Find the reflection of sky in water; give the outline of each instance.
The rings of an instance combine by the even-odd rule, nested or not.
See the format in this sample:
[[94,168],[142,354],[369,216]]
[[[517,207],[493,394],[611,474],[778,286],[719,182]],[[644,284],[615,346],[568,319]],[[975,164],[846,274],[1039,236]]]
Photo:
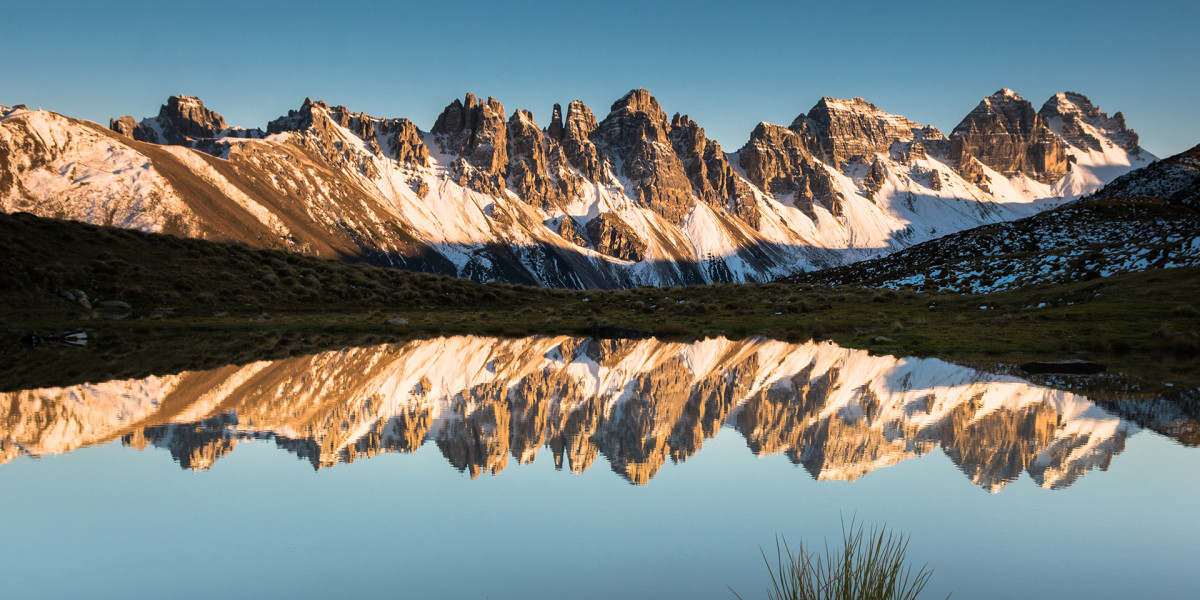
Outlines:
[[1200,468],[1193,451],[1151,432],[1131,436],[1106,473],[1093,471],[1061,490],[1040,489],[1025,474],[993,495],[970,483],[947,455],[938,450],[869,472],[853,482],[819,481],[781,455],[754,457],[742,432],[726,426],[683,464],[665,463],[646,487],[631,486],[610,470],[603,456],[583,474],[558,473],[546,448],[527,466],[510,459],[503,473],[474,480],[451,468],[435,443],[427,442],[413,454],[385,454],[314,472],[271,440],[242,442],[206,472],[184,471],[161,450],[133,451],[117,442],[36,460],[22,457],[0,467],[0,528],[7,538],[0,552],[8,597],[284,597],[345,597],[367,593],[384,597],[562,597],[585,598],[648,597],[730,598],[726,585],[751,598],[766,585],[759,547],[773,547],[775,533],[812,539],[838,535],[838,514],[891,525],[913,534],[909,555],[936,568],[928,597],[1040,597],[1191,597],[1196,585],[1194,541],[1200,533],[1192,499],[1200,492]]

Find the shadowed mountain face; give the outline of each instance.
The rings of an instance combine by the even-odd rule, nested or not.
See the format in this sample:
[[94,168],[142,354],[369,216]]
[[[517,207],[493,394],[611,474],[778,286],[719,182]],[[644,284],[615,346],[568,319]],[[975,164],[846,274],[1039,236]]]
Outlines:
[[173,95],[154,118],[120,117],[103,126],[48,112],[0,108],[0,210],[217,240],[489,281],[581,288],[757,281],[879,256],[961,229],[1020,218],[1086,193],[1153,158],[1142,150],[1119,112],[1112,119],[1079,94],[1053,96],[1041,110],[1007,89],[985,98],[949,136],[862,100],[825,98],[787,127],[761,122],[740,149],[727,153],[689,116],[669,113],[648,91],[638,89],[613,102],[606,116],[577,101],[555,106],[546,128],[536,122],[533,113],[469,94],[447,106],[427,133],[405,118],[379,118],[309,99],[260,130],[232,126],[198,98]]
[[[853,480],[867,473],[940,448],[974,484],[994,492],[1026,472],[1039,486],[1062,489],[1096,466],[1104,470],[1138,427],[1078,395],[932,360],[873,356],[827,343],[790,344],[760,339],[733,341],[718,338],[687,344],[648,340],[629,341],[550,337],[516,339],[454,337],[362,348],[159,377],[6,393],[0,397],[0,459],[67,452],[120,439],[125,446],[166,449],[185,469],[207,469],[245,440],[270,440],[319,469],[386,452],[412,452],[431,442],[454,468],[474,476],[501,473],[512,460],[524,465],[545,449],[556,467],[582,473],[602,455],[615,473],[635,484],[647,484],[665,463],[685,461],[725,426],[735,429],[754,454],[783,454],[818,479]],[[1144,425],[1163,431],[1191,430],[1179,421],[1195,421],[1166,403],[1127,401],[1122,409]]]

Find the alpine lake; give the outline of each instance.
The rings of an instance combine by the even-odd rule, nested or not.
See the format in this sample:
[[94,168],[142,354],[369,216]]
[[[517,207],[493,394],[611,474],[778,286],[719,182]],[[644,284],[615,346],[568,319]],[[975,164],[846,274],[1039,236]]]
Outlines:
[[569,336],[495,337],[460,335],[335,349],[281,358],[244,357],[215,368],[114,379],[69,377],[32,386],[0,380],[0,560],[5,598],[706,598],[765,598],[777,541],[836,544],[851,521],[907,534],[909,563],[935,570],[922,598],[1195,598],[1199,592],[1200,392],[1106,376],[1025,378],[1018,372],[963,366],[936,359],[873,354],[824,342],[791,343],[762,338],[689,341],[592,339]]

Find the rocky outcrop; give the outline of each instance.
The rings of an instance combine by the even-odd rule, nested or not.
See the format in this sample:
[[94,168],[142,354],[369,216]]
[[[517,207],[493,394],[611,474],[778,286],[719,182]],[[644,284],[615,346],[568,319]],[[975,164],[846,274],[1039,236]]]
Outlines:
[[1099,198],[1126,197],[1151,198],[1200,209],[1200,144],[1179,154],[1156,161],[1147,166],[1118,177],[1095,193],[1093,197]]
[[161,106],[158,116],[138,123],[129,115],[110,120],[109,129],[139,141],[150,143],[188,146],[211,154],[220,155],[228,146],[219,142],[219,138],[260,138],[264,133],[260,130],[229,127],[221,115],[205,106],[199,98],[179,95],[169,97],[167,104]]
[[610,113],[599,126],[599,132],[606,148],[622,165],[621,174],[628,178],[632,186],[631,194],[640,206],[647,207],[674,224],[680,225],[694,206],[691,183],[669,137],[670,125],[657,100],[643,89],[630,92],[612,105]]
[[772,194],[789,194],[794,205],[813,218],[817,218],[814,207],[817,202],[826,207],[834,216],[842,216],[844,196],[837,191],[832,176],[812,154],[814,149],[820,152],[816,139],[808,134],[763,122],[756,127],[747,143],[739,152],[739,162],[751,183]]
[[224,118],[214,111],[205,107],[202,101],[198,98],[186,96],[173,96],[168,99],[168,103],[160,108],[158,119],[167,143],[174,144],[183,144],[191,140],[216,137],[218,133],[228,128]]
[[406,165],[425,167],[429,165],[429,152],[423,141],[420,130],[406,118],[383,119],[370,116],[364,113],[355,113],[343,106],[331,106],[322,101],[316,101],[306,98],[299,110],[289,110],[287,115],[268,123],[267,133],[297,132],[317,143],[308,145],[328,160],[337,163],[355,162],[362,169],[370,170],[350,148],[343,147],[342,137],[333,129],[335,125],[348,131],[362,140],[372,154],[389,156]]
[[872,155],[880,153],[887,154],[894,143],[914,139],[923,126],[904,117],[887,113],[860,97],[847,100],[823,97],[807,114],[797,118],[790,128],[796,131],[807,130],[815,137],[827,162],[838,169],[855,157],[863,157],[869,160]]
[[625,222],[612,212],[600,214],[588,222],[586,228],[587,236],[593,243],[596,250],[607,255],[624,260],[633,261],[640,261],[645,257],[646,245]]
[[1036,113],[1031,104],[1011,90],[1003,89],[986,98],[955,127],[950,136],[951,142],[950,158],[966,173],[974,174],[970,165],[973,158],[1006,177],[1025,175],[1037,181],[1049,184],[1064,176],[1068,169],[1066,146]]
[[127,137],[142,141],[152,141],[156,136],[152,131],[148,131],[131,116],[126,115],[116,119],[110,119],[109,127],[110,129]]
[[1113,144],[1134,155],[1141,153],[1138,134],[1126,126],[1123,113],[1117,112],[1111,117],[1092,104],[1086,96],[1073,92],[1064,92],[1056,94],[1046,101],[1038,113],[1039,117],[1070,145],[1088,151],[1102,152],[1109,143]]
[[536,125],[531,112],[517,109],[509,119],[507,129],[509,154],[508,177],[509,185],[519,198],[529,204],[545,210],[558,205],[563,196],[563,190],[554,185],[547,171],[548,157],[546,140],[542,131]]
[[564,129],[561,105],[557,103],[553,105],[551,121],[546,133],[552,140],[559,141],[563,138]]
[[578,223],[575,219],[569,216],[564,216],[561,221],[557,229],[557,233],[564,239],[571,243],[581,247],[590,247],[590,244],[584,233],[584,229]]
[[703,129],[686,115],[680,116],[677,112],[672,119],[670,137],[676,153],[684,165],[685,172],[691,183],[695,196],[701,201],[717,209],[728,210],[755,228],[759,226],[759,214],[755,207],[751,190],[735,173],[726,156],[716,141],[707,139]]
[[[550,139],[560,142],[562,154],[570,166],[577,170],[588,181],[597,183],[609,181],[606,169],[607,165],[598,147],[592,139],[598,127],[595,117],[589,108],[582,101],[574,100],[568,106],[566,120],[561,128],[555,128],[553,121],[549,132]],[[555,105],[556,113],[559,105]]]
[[428,149],[424,143],[419,129],[412,122],[405,118],[384,120],[385,125],[382,127],[385,138],[389,143],[392,157],[404,164],[426,167],[429,165],[429,156]]
[[370,178],[378,177],[378,168],[368,156],[363,156],[346,145],[345,138],[338,128],[343,128],[363,139],[374,154],[382,154],[375,137],[375,124],[370,118],[360,113],[352,113],[343,106],[332,107],[322,101],[316,101],[306,98],[299,110],[289,110],[288,115],[272,121],[268,124],[267,133],[272,134],[287,132],[297,133],[292,138],[293,143],[319,156],[328,164],[340,170],[356,172]]
[[864,190],[868,199],[875,201],[879,191],[887,180],[887,170],[882,161],[879,157],[874,157],[871,162],[869,169],[864,179]]
[[490,96],[486,102],[481,102],[472,94],[468,93],[462,102],[456,99],[444,109],[431,130],[437,136],[444,152],[458,155],[452,165],[452,174],[462,186],[491,195],[503,195],[508,165],[507,130],[503,104]]
[[913,139],[906,143],[893,144],[893,154],[894,158],[906,164],[920,160],[925,160],[930,158],[945,159],[950,153],[950,141],[941,131],[932,126],[926,126],[915,131]]

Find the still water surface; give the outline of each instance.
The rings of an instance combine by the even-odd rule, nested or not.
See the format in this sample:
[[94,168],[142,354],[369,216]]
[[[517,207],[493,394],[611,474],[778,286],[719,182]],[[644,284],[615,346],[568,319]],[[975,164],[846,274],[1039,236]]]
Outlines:
[[910,557],[936,568],[927,597],[1194,598],[1198,588],[1200,455],[1183,441],[1196,424],[1182,400],[1085,396],[932,360],[873,356],[827,343],[792,344],[760,339],[679,343],[546,337],[505,339],[464,336],[352,349],[166,376],[0,393],[0,566],[6,598],[145,597],[623,598],[723,598],[760,596],[767,582],[759,548],[774,548],[776,533],[790,540],[837,538],[842,517],[887,525],[911,534]]

